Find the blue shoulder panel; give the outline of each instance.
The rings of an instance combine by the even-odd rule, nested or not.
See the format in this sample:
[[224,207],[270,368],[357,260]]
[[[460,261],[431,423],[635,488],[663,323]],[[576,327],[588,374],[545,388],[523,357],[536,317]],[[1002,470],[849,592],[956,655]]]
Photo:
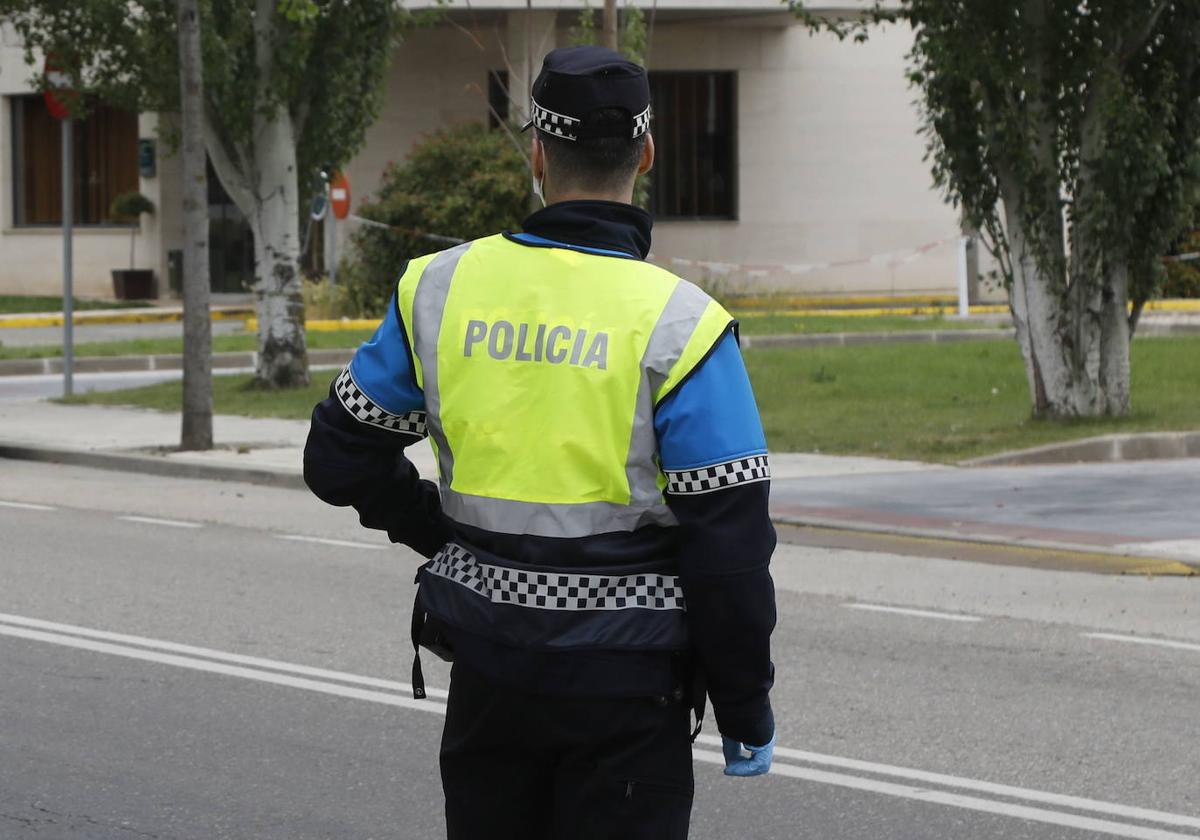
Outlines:
[[399,318],[394,295],[385,316],[372,338],[359,347],[349,366],[354,383],[372,402],[387,412],[396,415],[425,410],[424,395],[416,384],[407,338]]
[[606,256],[611,256],[629,259],[638,259],[634,256],[622,251],[572,244],[549,239],[534,234],[522,232],[514,234],[506,234],[507,238],[524,244],[544,247],[559,248]]
[[655,423],[662,469],[666,471],[686,471],[765,454],[767,447],[752,389],[736,339],[731,329],[720,341],[708,358],[656,410]]

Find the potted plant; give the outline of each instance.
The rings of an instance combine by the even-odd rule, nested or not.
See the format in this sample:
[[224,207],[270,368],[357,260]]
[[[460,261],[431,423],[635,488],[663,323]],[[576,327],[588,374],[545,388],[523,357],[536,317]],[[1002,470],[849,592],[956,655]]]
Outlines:
[[155,206],[150,199],[138,192],[134,191],[118,195],[113,201],[110,207],[110,216],[116,222],[131,224],[130,241],[130,269],[113,269],[112,274],[115,297],[121,300],[154,298],[155,294],[154,271],[147,269],[134,269],[136,240],[140,218],[143,213],[154,214]]

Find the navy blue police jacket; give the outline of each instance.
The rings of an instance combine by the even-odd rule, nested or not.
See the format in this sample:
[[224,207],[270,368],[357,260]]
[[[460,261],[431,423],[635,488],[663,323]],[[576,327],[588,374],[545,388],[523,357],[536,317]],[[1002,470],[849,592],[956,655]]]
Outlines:
[[[768,695],[774,680],[769,641],[777,617],[769,562],[777,540],[768,513],[769,481],[759,478],[698,494],[665,495],[678,524],[572,539],[493,533],[455,522],[442,513],[436,484],[421,478],[402,450],[415,439],[360,420],[343,404],[332,384],[329,397],[315,407],[304,455],[304,479],[315,494],[329,504],[354,507],[365,527],[386,531],[390,538],[430,558],[448,541],[461,540],[512,561],[530,565],[598,567],[676,558],[686,601],[692,657],[656,652],[576,651],[549,653],[505,646],[483,637],[447,630],[454,656],[497,682],[530,691],[571,696],[669,696],[678,693],[692,668],[700,668],[721,733],[748,744],[766,744],[775,729]],[[697,469],[729,462],[732,453],[766,455],[765,439],[733,327],[717,343],[701,365],[656,410],[655,423],[662,469]],[[649,251],[652,223],[649,214],[630,205],[595,200],[556,203],[530,216],[512,240],[534,247],[559,247],[645,259]],[[407,353],[393,345],[405,335],[394,299],[375,336],[356,353],[349,370],[368,397],[385,407]]]

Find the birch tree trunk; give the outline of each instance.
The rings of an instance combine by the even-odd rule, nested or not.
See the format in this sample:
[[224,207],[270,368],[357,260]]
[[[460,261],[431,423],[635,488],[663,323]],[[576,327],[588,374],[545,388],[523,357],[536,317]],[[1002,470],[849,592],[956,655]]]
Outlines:
[[[1101,282],[1085,282],[1084,272],[1092,269],[1084,262],[1071,264],[1072,281],[1067,282],[1061,218],[1043,218],[1040,231],[1030,231],[1019,196],[1007,191],[1003,202],[1013,268],[1009,302],[1025,367],[1035,416],[1056,419],[1066,419],[1128,413],[1128,324],[1125,312],[1126,294],[1112,294],[1112,304],[1099,305],[1112,290]],[[1034,240],[1049,244],[1039,251],[1035,249]],[[1115,316],[1119,311],[1123,326],[1115,324]],[[1101,360],[1112,358],[1108,367]]]
[[257,131],[256,164],[258,186],[256,206],[250,221],[256,244],[258,335],[257,380],[262,385],[279,388],[303,386],[309,382],[300,261],[298,185],[295,136],[292,121],[285,111],[264,118]]
[[213,402],[211,360],[210,288],[208,234],[209,225],[203,114],[204,104],[200,20],[197,0],[179,0],[177,9],[180,65],[184,244],[182,289],[184,316],[183,392],[181,446],[183,450],[208,450],[213,446]]
[[259,325],[256,379],[261,386],[280,388],[304,386],[309,383],[301,278],[299,268],[299,203],[296,147],[298,137],[290,112],[273,94],[277,0],[256,0],[254,35],[257,75],[255,96],[258,107],[255,112],[251,158],[254,172],[249,173],[254,202],[253,212],[248,214],[258,254],[256,291]]

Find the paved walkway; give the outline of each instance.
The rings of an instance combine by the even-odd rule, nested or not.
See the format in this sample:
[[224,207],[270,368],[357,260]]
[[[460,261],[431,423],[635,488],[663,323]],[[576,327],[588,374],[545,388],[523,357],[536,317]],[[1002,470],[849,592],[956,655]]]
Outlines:
[[[301,470],[302,453],[309,422],[219,415],[214,419],[214,436],[217,448],[204,453],[168,451],[179,443],[180,425],[179,414],[131,408],[103,406],[69,406],[33,400],[0,402],[0,446],[113,454],[148,455],[170,463],[226,466],[238,469],[257,469],[298,476]],[[866,475],[883,472],[911,472],[931,469],[926,464],[879,459],[796,454],[774,455],[773,468],[777,479],[808,479],[834,475]],[[433,475],[436,463],[427,441],[407,450],[423,474]]]
[[[961,468],[869,458],[773,453],[772,513],[781,522],[995,543],[1141,555],[1200,564],[1200,460],[1137,462],[1089,465]],[[216,449],[202,453],[176,453],[180,423],[178,414],[119,407],[65,406],[43,401],[0,402],[0,454],[16,455],[170,474],[259,480],[298,487],[308,422],[223,416],[215,418]],[[423,475],[434,474],[434,459],[427,442],[408,450]],[[4,469],[0,459],[0,489]]]

